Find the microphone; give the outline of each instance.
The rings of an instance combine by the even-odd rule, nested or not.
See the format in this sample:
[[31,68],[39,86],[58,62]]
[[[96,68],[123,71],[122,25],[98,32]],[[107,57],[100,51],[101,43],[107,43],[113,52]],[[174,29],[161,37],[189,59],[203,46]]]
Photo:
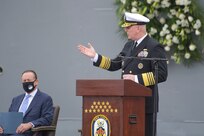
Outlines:
[[0,65],[0,75],[4,74],[3,73],[3,69]]

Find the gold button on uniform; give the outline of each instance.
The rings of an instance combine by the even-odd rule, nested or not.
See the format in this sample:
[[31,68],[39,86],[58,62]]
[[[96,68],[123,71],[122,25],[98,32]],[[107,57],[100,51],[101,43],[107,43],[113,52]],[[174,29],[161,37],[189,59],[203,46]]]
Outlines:
[[141,63],[139,63],[138,66],[139,69],[142,69],[144,65]]

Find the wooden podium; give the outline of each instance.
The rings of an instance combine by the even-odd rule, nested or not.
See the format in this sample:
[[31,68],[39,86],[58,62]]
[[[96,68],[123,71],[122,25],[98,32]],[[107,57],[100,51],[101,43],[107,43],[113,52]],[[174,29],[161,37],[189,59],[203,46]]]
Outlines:
[[145,87],[130,80],[76,80],[76,96],[83,96],[82,119],[82,135],[85,136],[145,136],[145,97],[151,96],[152,93],[151,90]]

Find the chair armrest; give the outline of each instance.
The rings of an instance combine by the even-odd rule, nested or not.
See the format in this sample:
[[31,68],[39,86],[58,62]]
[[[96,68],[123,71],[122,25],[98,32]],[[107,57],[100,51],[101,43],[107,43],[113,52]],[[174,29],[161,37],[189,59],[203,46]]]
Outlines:
[[80,134],[80,136],[82,136],[82,129],[78,129],[78,131]]
[[55,131],[56,130],[56,126],[38,126],[40,127],[32,128],[31,130],[32,132],[43,131]]

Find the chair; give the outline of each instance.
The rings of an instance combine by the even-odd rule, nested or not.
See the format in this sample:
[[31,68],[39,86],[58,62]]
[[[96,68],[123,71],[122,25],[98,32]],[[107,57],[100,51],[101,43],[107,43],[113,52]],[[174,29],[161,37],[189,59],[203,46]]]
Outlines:
[[58,119],[60,108],[61,107],[57,105],[55,106],[54,107],[54,113],[52,122],[50,126],[41,126],[34,128],[31,129],[32,132],[34,132],[34,135],[32,136],[38,136],[39,134],[39,133],[44,136],[55,136],[56,130]]

